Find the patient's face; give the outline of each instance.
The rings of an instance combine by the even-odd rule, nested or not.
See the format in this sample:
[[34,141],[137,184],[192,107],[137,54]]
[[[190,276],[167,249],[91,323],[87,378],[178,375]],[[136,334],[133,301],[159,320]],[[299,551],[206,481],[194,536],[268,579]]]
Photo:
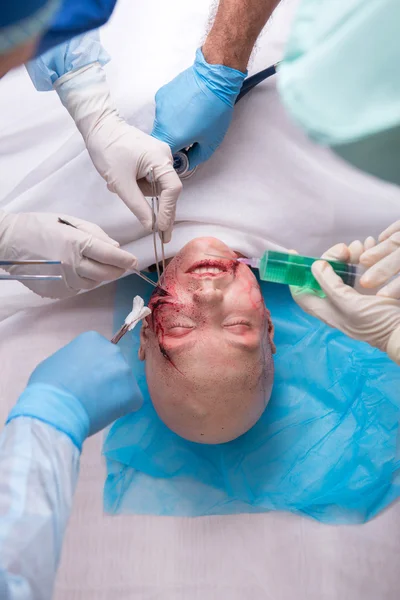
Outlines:
[[207,443],[221,443],[234,439],[252,427],[262,414],[271,394],[273,379],[273,328],[256,278],[248,267],[233,260],[214,258],[208,253],[236,259],[236,254],[216,238],[197,238],[185,246],[168,266],[163,277],[162,286],[169,292],[170,296],[160,296],[156,290],[149,303],[152,313],[142,327],[139,357],[146,362],[146,376],[152,401],[160,417],[168,427],[183,437],[192,441]]

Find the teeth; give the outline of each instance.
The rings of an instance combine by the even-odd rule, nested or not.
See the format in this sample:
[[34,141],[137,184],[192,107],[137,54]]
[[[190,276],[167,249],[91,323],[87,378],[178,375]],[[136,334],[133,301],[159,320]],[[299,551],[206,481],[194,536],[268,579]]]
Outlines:
[[207,267],[200,267],[193,270],[193,273],[198,274],[202,274],[206,273],[217,274],[225,271],[222,271],[224,270],[217,267],[205,266]]

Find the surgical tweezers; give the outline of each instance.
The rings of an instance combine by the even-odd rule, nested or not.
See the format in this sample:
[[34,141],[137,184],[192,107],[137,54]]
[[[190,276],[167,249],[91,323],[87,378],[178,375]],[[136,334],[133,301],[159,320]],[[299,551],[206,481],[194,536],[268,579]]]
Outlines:
[[[158,285],[160,286],[161,272],[158,258],[157,243],[157,237],[159,237],[161,245],[162,263],[162,272],[166,271],[165,270],[165,265],[164,236],[164,232],[159,232],[158,228],[159,206],[159,198],[157,192],[157,186],[154,171],[152,167],[149,172],[149,177],[151,185],[151,192],[152,196],[151,200],[152,218],[152,226],[153,242],[158,281]],[[156,234],[159,233],[159,236]]]
[[[57,260],[0,260],[0,267],[19,266],[44,265],[62,265],[62,262]],[[34,275],[0,274],[0,280],[14,280],[18,281],[37,280],[62,280],[64,276],[60,275]]]

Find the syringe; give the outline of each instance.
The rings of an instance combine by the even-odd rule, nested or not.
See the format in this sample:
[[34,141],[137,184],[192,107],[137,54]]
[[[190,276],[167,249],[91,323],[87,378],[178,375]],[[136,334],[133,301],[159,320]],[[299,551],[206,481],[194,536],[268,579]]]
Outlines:
[[[320,296],[324,296],[324,293],[312,273],[311,266],[315,262],[321,258],[303,256],[298,254],[285,253],[276,251],[265,251],[260,258],[236,258],[237,261],[252,267],[259,269],[260,279],[270,282],[295,286],[313,290]],[[355,287],[365,270],[364,268],[354,264],[331,260],[323,259],[330,264],[338,276],[349,286]],[[228,260],[233,258],[224,256],[218,255],[219,258],[224,258]],[[218,256],[213,254],[209,256]]]
[[[322,293],[322,289],[312,273],[311,267],[313,263],[321,259],[294,254],[286,253],[274,251],[265,251],[263,255],[259,258],[238,258],[237,261],[259,269],[260,278],[265,281],[290,285],[311,289]],[[328,260],[327,261],[339,277],[349,286],[354,287],[365,270],[356,265],[338,261]]]

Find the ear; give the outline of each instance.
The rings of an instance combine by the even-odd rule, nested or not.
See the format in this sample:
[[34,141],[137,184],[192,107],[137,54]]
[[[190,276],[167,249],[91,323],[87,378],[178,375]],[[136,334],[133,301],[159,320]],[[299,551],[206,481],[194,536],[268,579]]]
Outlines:
[[142,361],[146,360],[146,351],[148,340],[148,325],[145,319],[142,323],[142,325],[140,333],[140,346],[138,352],[138,357],[140,361]]
[[268,326],[268,334],[271,346],[272,352],[274,355],[276,352],[276,347],[274,343],[274,326],[271,319],[270,311],[265,307],[266,315]]

